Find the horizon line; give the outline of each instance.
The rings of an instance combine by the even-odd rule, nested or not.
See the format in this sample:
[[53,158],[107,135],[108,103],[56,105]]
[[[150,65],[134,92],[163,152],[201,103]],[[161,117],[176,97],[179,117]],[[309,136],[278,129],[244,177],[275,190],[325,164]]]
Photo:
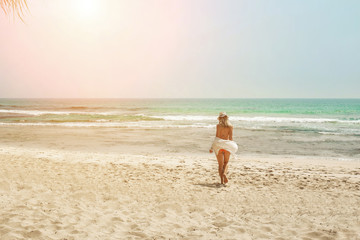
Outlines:
[[0,97],[0,99],[125,99],[133,100],[138,99],[330,99],[360,99],[360,97],[350,97],[346,98],[338,97],[333,98],[325,97],[277,97],[279,98],[273,97],[254,97],[256,98],[246,97],[242,98],[242,97],[237,98],[231,97],[227,98],[221,97],[216,97],[212,98],[208,97],[114,97],[116,98],[110,97],[111,98],[103,97],[92,97],[94,98],[86,97],[35,97]]

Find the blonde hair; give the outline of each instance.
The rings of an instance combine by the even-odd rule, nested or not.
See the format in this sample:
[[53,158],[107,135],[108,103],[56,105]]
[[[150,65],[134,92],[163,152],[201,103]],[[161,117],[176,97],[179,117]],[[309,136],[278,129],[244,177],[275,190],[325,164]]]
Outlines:
[[225,127],[233,127],[229,120],[228,121],[228,117],[225,112],[225,115],[224,113],[220,113],[219,118],[218,116],[219,124],[220,126]]

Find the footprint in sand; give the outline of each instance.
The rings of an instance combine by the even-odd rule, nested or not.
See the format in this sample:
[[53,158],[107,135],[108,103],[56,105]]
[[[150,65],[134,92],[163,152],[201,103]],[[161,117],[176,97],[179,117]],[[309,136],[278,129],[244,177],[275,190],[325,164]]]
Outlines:
[[134,223],[130,225],[130,227],[132,230],[139,229],[139,225]]
[[225,217],[221,216],[219,217],[217,217],[215,221],[213,223],[214,226],[220,228],[222,228],[228,226],[229,224],[228,220]]
[[261,227],[262,230],[267,232],[271,232],[273,230],[271,228],[267,226],[265,226]]
[[110,219],[112,220],[110,221],[115,222],[124,222],[124,220],[120,217],[114,217]]
[[31,231],[29,232],[24,234],[25,237],[28,238],[38,238],[43,234],[38,230],[33,230],[35,231]]
[[167,214],[166,216],[166,213],[162,212],[159,213],[154,216],[158,219],[162,219],[166,218]]
[[139,237],[143,239],[148,238],[148,235],[142,232],[132,231],[134,232],[129,232],[130,235],[133,235]]
[[214,223],[213,221],[213,225],[216,227],[221,228],[228,226],[228,224],[229,223],[220,221],[216,221]]
[[306,236],[312,238],[310,239],[319,238],[322,236],[322,233],[314,231],[310,232],[309,231],[306,235]]

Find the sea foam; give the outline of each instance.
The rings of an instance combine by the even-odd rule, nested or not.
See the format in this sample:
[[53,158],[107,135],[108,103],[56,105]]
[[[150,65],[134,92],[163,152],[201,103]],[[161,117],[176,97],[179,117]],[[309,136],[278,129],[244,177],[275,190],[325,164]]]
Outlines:
[[37,116],[44,115],[51,115],[49,114],[58,115],[62,115],[77,114],[96,115],[115,115],[118,113],[114,112],[90,112],[82,111],[84,112],[76,111],[49,111],[31,110],[14,110],[0,109],[0,113],[9,113],[20,114]]
[[[234,116],[230,116],[229,119],[230,121],[234,121],[257,122],[276,122],[280,123],[284,122],[305,123],[351,123],[355,124],[360,123],[360,119],[352,120],[337,119],[329,118],[314,118],[292,117],[272,117],[264,116],[250,117]],[[216,121],[216,116],[207,116],[187,115],[169,115],[165,116],[152,116],[150,117],[161,118],[165,120],[176,121]]]

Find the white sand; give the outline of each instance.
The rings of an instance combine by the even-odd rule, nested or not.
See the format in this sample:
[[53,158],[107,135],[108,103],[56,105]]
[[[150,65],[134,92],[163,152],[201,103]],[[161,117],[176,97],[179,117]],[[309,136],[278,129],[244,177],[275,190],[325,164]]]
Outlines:
[[8,143],[0,146],[0,239],[191,239],[360,239],[360,162],[321,161],[292,159],[248,158],[230,162],[228,187],[218,186],[217,164],[213,155],[205,155],[193,156],[181,154],[138,154],[97,153],[89,151],[75,151],[37,147],[12,146]]

